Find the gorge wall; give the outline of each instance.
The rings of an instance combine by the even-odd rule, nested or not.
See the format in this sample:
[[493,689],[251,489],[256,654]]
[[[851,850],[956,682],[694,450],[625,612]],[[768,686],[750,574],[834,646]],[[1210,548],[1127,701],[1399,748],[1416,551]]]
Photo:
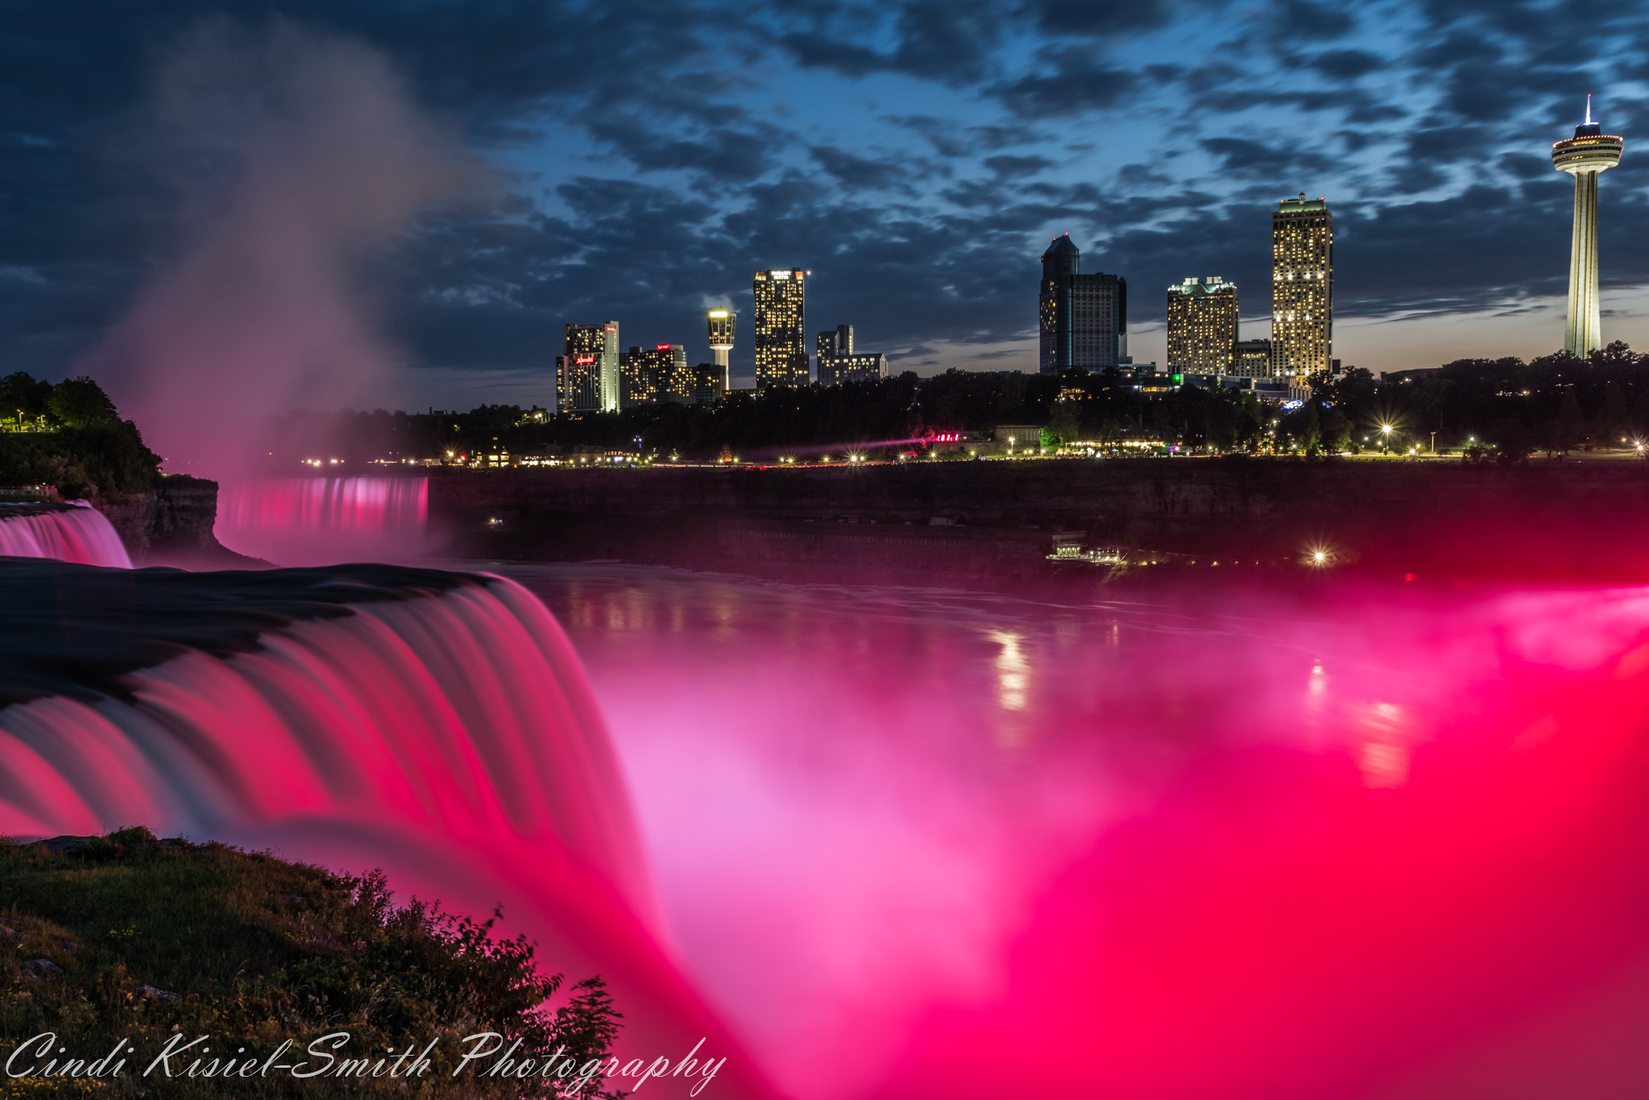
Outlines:
[[829,570],[858,565],[923,570],[971,559],[982,570],[1042,571],[1055,533],[1080,533],[1088,543],[1267,562],[1297,558],[1305,546],[1328,545],[1368,569],[1563,579],[1640,579],[1649,574],[1649,465],[1628,461],[1556,462],[1504,467],[1448,462],[1159,459],[1153,460],[988,462],[796,469],[713,468],[439,472],[429,480],[429,520],[458,553],[524,559],[615,558],[708,568],[744,568],[768,559]]
[[163,477],[154,492],[129,496],[121,501],[101,503],[97,507],[106,515],[138,564],[164,562],[173,558],[215,560],[220,566],[238,558],[220,546],[213,534],[218,505],[219,487],[217,482],[185,475]]

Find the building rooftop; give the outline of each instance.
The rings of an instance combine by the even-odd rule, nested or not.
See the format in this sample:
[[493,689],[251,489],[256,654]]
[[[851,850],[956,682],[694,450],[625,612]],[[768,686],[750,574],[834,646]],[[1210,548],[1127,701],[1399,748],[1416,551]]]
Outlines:
[[1308,199],[1302,191],[1297,198],[1281,200],[1278,213],[1323,212],[1327,210],[1326,198]]
[[1078,247],[1071,241],[1068,232],[1058,237],[1053,238],[1049,247],[1043,255],[1044,260],[1053,256],[1070,255],[1080,255]]
[[1208,294],[1229,290],[1235,293],[1236,285],[1225,280],[1218,275],[1199,278],[1188,277],[1178,284],[1173,284],[1168,287],[1168,292],[1189,295],[1201,293]]

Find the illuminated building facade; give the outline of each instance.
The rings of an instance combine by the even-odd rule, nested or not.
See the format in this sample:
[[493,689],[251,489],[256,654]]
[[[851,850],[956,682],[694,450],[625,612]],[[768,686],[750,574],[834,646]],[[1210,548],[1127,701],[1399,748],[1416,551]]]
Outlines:
[[616,411],[620,408],[621,391],[620,380],[619,329],[616,320],[602,324],[591,325],[567,324],[564,330],[564,354],[557,359],[557,408],[563,412],[581,412]]
[[881,353],[860,353],[851,355],[836,355],[826,363],[821,360],[820,384],[833,385],[849,382],[874,381],[888,377],[888,360],[886,355]]
[[707,403],[719,401],[728,393],[728,367],[723,363],[698,363],[691,370],[693,389],[692,399],[696,402]]
[[688,367],[685,346],[665,343],[648,349],[633,345],[623,357],[621,367],[621,403],[624,408],[668,402],[686,403],[693,399],[693,376]]
[[658,399],[658,374],[655,363],[651,362],[652,353],[639,347],[632,347],[621,356],[620,373],[621,408],[655,404]]
[[1232,371],[1238,332],[1239,311],[1237,287],[1217,275],[1201,279],[1189,278],[1167,289],[1167,365],[1170,372],[1217,375]]
[[557,413],[569,413],[574,411],[574,398],[575,380],[572,375],[570,362],[566,355],[556,356],[554,368],[554,386],[555,392],[554,403]]
[[888,376],[888,358],[883,353],[860,353],[855,350],[853,326],[844,323],[834,329],[818,333],[816,344],[818,359],[817,379],[821,385],[835,385],[839,383],[878,380]]
[[825,360],[843,356],[850,356],[854,354],[854,336],[853,325],[841,324],[834,329],[821,331],[816,337],[816,349],[821,368]]
[[1232,374],[1241,377],[1260,379],[1272,378],[1274,370],[1272,344],[1269,339],[1254,339],[1256,340],[1237,341],[1234,346]]
[[[656,346],[653,353],[659,364],[658,385],[661,401],[684,404],[693,402],[696,387],[694,372],[688,361],[685,345],[660,344]],[[668,363],[663,362],[663,357],[668,354]]]
[[1080,272],[1080,252],[1066,233],[1054,239],[1042,257],[1043,270],[1039,296],[1040,370],[1042,374],[1057,374],[1067,370],[1095,371],[1118,366],[1127,359],[1126,314],[1126,282],[1121,276],[1099,273],[1085,275]]
[[775,386],[806,386],[810,379],[810,360],[805,341],[805,281],[808,272],[793,269],[756,271],[754,279],[755,366],[757,390],[763,390]]
[[1591,120],[1591,98],[1588,94],[1585,121],[1576,127],[1573,138],[1553,143],[1552,158],[1557,171],[1574,176],[1574,202],[1566,336],[1565,348],[1570,354],[1583,357],[1602,347],[1597,239],[1597,191],[1599,174],[1619,163],[1625,146],[1621,136],[1604,134],[1600,125]]
[[1333,229],[1331,216],[1324,198],[1307,199],[1303,192],[1295,199],[1282,200],[1273,218],[1272,336],[1274,376],[1302,378],[1332,369],[1333,274]]

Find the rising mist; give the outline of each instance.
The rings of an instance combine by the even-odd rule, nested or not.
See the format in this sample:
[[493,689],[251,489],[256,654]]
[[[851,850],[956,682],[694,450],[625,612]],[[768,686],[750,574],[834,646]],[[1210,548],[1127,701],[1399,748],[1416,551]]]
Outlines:
[[164,183],[178,204],[180,231],[128,310],[83,368],[107,383],[173,471],[227,477],[254,471],[257,448],[281,413],[296,407],[329,408],[378,398],[393,387],[391,372],[403,356],[382,327],[372,268],[428,207],[476,191],[481,174],[446,127],[419,108],[385,54],[359,41],[275,21],[254,29],[222,21],[202,25],[159,59],[143,132],[135,137],[142,168]]

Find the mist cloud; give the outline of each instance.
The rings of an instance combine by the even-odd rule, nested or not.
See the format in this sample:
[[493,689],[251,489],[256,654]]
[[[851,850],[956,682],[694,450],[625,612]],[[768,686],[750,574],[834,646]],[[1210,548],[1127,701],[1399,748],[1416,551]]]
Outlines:
[[220,474],[242,468],[274,417],[293,407],[337,407],[383,392],[386,374],[404,357],[381,329],[372,273],[375,263],[424,208],[474,191],[481,176],[447,129],[420,110],[385,55],[361,42],[277,21],[255,28],[217,21],[198,27],[162,57],[142,132],[134,137],[142,170],[163,181],[183,211],[178,245],[143,284],[129,310],[84,367],[107,381],[123,411],[134,417],[173,470]]

